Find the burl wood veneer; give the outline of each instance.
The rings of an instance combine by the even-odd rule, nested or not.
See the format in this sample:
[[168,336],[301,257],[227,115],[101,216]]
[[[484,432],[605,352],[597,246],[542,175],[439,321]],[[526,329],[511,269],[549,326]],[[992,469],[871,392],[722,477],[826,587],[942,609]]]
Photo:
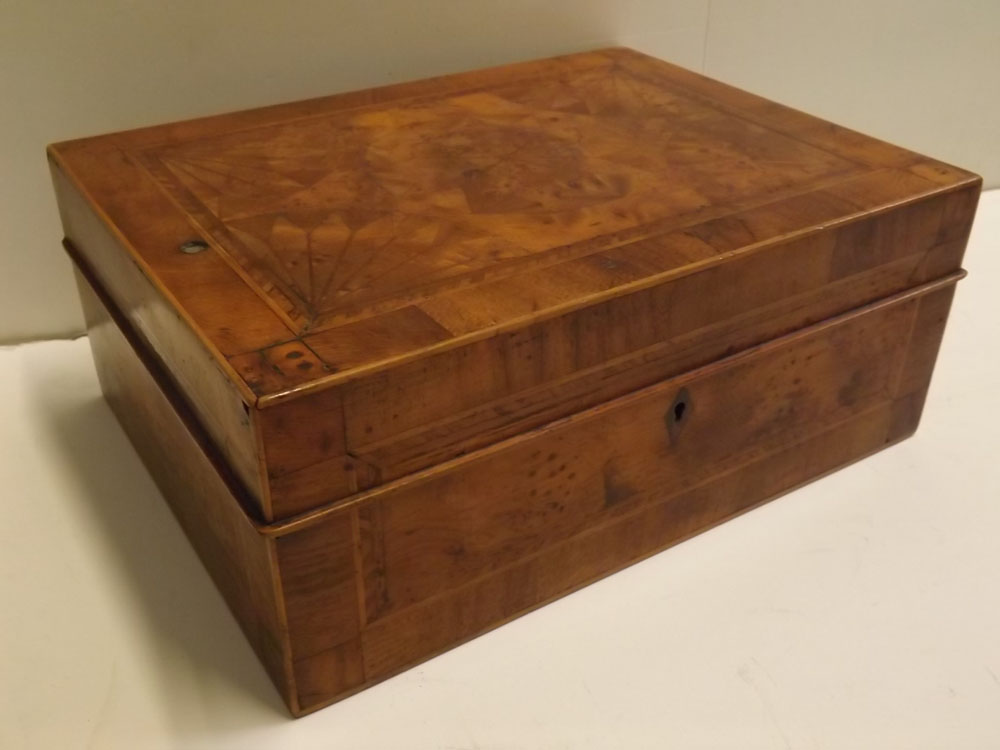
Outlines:
[[69,251],[77,266],[98,369],[106,394],[295,715],[313,710],[789,489],[911,434],[918,422],[980,190],[977,176],[822,121],[629,50],[609,49],[58,144],[49,153]]

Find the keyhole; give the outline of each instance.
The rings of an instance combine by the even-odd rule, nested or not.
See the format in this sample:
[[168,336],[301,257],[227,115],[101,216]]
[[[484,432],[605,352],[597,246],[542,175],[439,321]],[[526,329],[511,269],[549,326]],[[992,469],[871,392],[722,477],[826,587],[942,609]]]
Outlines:
[[687,406],[685,402],[679,402],[674,405],[674,418],[676,422],[680,422],[683,418]]
[[675,442],[682,428],[690,416],[692,408],[690,394],[686,388],[682,388],[678,393],[664,417],[671,442]]

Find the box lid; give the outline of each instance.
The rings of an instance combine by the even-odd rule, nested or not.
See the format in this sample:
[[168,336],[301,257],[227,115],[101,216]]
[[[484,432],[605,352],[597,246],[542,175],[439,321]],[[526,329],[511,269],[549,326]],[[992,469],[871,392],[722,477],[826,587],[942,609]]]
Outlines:
[[[974,175],[852,132],[629,50],[609,49],[56,144],[49,156],[88,201],[178,315],[191,327],[251,407],[267,408],[464,346],[467,358],[493,356],[469,344],[552,319],[781,243],[978,182]],[[627,328],[642,328],[641,319],[665,314],[654,306],[631,309]],[[604,315],[585,322],[589,327],[610,325]]]

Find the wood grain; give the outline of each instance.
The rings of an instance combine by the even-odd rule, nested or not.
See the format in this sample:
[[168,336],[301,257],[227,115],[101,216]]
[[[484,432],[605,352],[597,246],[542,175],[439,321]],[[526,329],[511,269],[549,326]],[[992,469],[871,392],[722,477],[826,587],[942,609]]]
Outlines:
[[[258,383],[258,397],[266,399],[340,383],[362,368],[383,367],[426,348],[496,329],[529,311],[541,316],[558,304],[588,305],[590,294],[684,268],[692,258],[648,251],[672,234],[728,236],[730,249],[817,229],[904,202],[977,184],[975,176],[627,50],[613,49],[54,145],[49,156],[124,234],[127,251],[143,258],[172,297],[224,357],[240,357],[299,338],[324,342],[326,371],[288,369],[279,381],[269,371]],[[177,258],[167,226],[179,241],[195,229],[213,245],[204,259]],[[367,324],[383,332],[365,353],[351,339],[361,330],[349,324],[384,316]],[[647,243],[636,255],[653,264],[604,265],[601,253],[630,256],[636,243]],[[229,305],[208,305],[205,291],[231,287]],[[497,297],[485,311],[477,289],[490,284]],[[453,323],[434,336],[435,310]],[[745,211],[756,217],[750,239],[742,229]],[[141,216],[153,229],[136,223],[140,201],[148,210]],[[198,273],[200,288],[185,288],[191,273]],[[707,257],[726,251],[710,243]],[[414,336],[413,324],[429,330]]]
[[247,517],[239,486],[168,380],[120,315],[106,311],[107,295],[91,291],[94,278],[80,278],[101,382],[112,405],[295,715],[307,713],[831,470],[909,435],[916,428],[957,277],[956,273],[796,331],[606,403],[288,521],[262,525]]
[[[934,282],[796,332],[635,393],[367,493],[303,519],[270,526],[269,533],[294,536],[332,518],[357,515],[363,614],[359,644],[365,680],[345,690],[346,694],[512,618],[828,472],[908,436],[916,427],[957,275],[948,281]],[[687,406],[680,428],[671,435],[668,416],[683,392]]]
[[77,281],[88,329],[88,334],[103,393],[240,625],[278,689],[293,711],[298,710],[290,673],[291,656],[281,592],[277,580],[272,540],[262,536],[238,499],[242,496],[239,483],[201,429],[179,393],[122,315],[114,307],[96,279],[85,269],[77,268]]
[[261,516],[270,516],[268,491],[259,456],[259,443],[252,421],[254,417],[236,383],[226,375],[212,356],[206,344],[161,293],[138,264],[121,257],[118,241],[85,198],[74,190],[57,167],[52,172],[65,234],[64,248],[78,268],[85,268],[102,286],[138,336],[146,342],[152,356],[164,363],[164,370],[181,391],[209,435],[254,501]]
[[[974,175],[805,115],[629,50],[611,49],[53,145],[49,151],[67,235],[177,382],[267,520],[284,519],[551,421],[826,317],[958,270],[981,183]],[[193,237],[209,245],[197,255],[178,252]]]
[[613,521],[546,548],[539,554],[482,577],[377,622],[364,631],[362,638],[368,675],[391,674],[464,641],[717,524],[814,478],[886,446],[891,407],[882,406],[805,440],[671,498],[640,505],[634,513],[616,516]]
[[48,151],[69,253],[77,267],[98,371],[106,395],[295,716],[316,709],[914,432],[919,422],[982,183],[974,175],[628,50],[609,49],[52,145]]
[[[385,493],[379,501],[383,544],[381,557],[365,561],[366,588],[377,576],[384,595],[367,614],[371,621],[540,551],[653,499],[667,498],[799,440],[833,422],[845,420],[891,399],[891,379],[899,364],[916,309],[915,300],[869,314],[809,337],[721,365],[715,364],[572,417],[500,452],[490,452],[422,482],[409,482],[404,491]],[[670,407],[681,388],[691,394],[676,440],[671,440],[665,423]]]

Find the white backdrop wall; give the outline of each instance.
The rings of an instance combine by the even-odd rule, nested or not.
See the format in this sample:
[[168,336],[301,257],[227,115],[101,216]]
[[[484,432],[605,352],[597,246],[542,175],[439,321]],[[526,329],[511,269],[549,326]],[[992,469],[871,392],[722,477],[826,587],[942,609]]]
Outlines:
[[980,172],[991,186],[1000,185],[1000,81],[1000,3],[993,0],[525,0],[281,0],[176,0],[166,3],[131,0],[0,0],[0,343],[76,335],[83,328],[69,269],[59,245],[61,237],[44,156],[46,142],[614,44],[627,45],[905,146]]

